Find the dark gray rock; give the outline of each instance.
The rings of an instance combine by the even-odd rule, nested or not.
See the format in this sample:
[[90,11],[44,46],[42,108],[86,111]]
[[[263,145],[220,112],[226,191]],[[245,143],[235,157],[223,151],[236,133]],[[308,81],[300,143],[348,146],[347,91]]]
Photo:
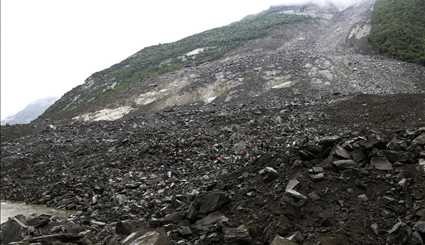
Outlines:
[[416,231],[415,230],[412,234],[411,239],[409,245],[423,245],[424,243],[423,237]]
[[350,159],[351,157],[350,153],[342,147],[338,145],[337,145],[335,149],[335,155],[341,158],[346,159]]
[[153,218],[151,220],[149,224],[153,226],[161,226],[172,223],[175,224],[176,224],[183,220],[185,217],[184,213],[180,212],[173,212],[175,213],[167,214],[165,217],[157,219]]
[[328,146],[332,145],[341,139],[341,137],[339,136],[335,135],[333,136],[327,136],[323,137],[318,140],[319,144],[326,146]]
[[272,245],[298,245],[298,243],[294,241],[289,240],[278,235],[276,235],[271,244]]
[[367,158],[364,152],[360,149],[356,148],[357,149],[354,149],[351,153],[352,158],[355,162],[362,163],[366,161],[367,159]]
[[375,169],[385,171],[390,171],[393,169],[392,164],[386,159],[388,158],[382,157],[372,157],[370,161],[371,164]]
[[412,234],[412,229],[405,223],[400,221],[393,225],[393,227],[388,231],[387,242],[389,244],[409,244],[412,238],[411,236]]
[[15,221],[11,219],[9,219],[9,220],[2,224],[1,223],[0,230],[0,240],[1,244],[8,244],[12,242],[17,242],[22,240],[26,230]]
[[135,231],[144,227],[144,223],[140,221],[124,220],[123,221],[119,221],[115,226],[115,232],[120,235],[128,235]]
[[51,216],[49,215],[40,215],[36,217],[30,219],[26,221],[27,225],[28,225],[32,226],[36,228],[42,227],[48,224],[50,221]]
[[335,160],[337,161],[333,161],[333,165],[339,169],[355,168],[357,167],[357,163],[355,161],[351,160]]
[[414,226],[414,230],[418,232],[423,235],[425,235],[425,221],[418,221]]
[[224,237],[225,241],[238,244],[250,244],[252,241],[252,239],[246,226],[245,225],[241,225],[241,226],[234,228],[227,228],[227,227],[223,229]]
[[323,235],[319,237],[320,245],[344,245],[349,244],[346,239],[343,238],[345,237],[339,236],[333,236],[327,235]]
[[198,229],[199,230],[208,230],[214,226],[223,224],[229,221],[229,219],[225,216],[222,214],[218,212],[214,212],[216,213],[212,213],[205,217],[199,220],[194,224],[194,228]]
[[188,226],[182,226],[178,227],[177,231],[180,235],[185,236],[187,236],[192,235],[192,231],[190,227]]
[[274,168],[270,167],[266,167],[258,172],[260,173],[258,174],[262,175],[265,182],[269,182],[274,180],[279,177],[279,173]]
[[226,194],[227,193],[221,192],[212,192],[205,195],[198,200],[200,204],[199,209],[199,213],[202,214],[207,214],[215,211],[218,210],[225,205],[230,202],[230,200]]
[[417,137],[413,140],[413,143],[420,145],[425,145],[425,133],[423,133]]
[[190,219],[194,219],[199,215],[204,215],[218,210],[228,203],[229,203],[230,200],[224,192],[211,192],[199,196],[192,202],[190,207],[188,211],[187,217]]

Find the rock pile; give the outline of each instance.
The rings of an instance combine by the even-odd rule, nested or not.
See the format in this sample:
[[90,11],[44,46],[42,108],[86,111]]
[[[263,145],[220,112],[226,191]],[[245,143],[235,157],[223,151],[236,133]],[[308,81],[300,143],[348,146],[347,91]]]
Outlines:
[[[358,127],[351,125],[341,128],[335,120],[340,114],[329,114],[334,110],[315,110],[319,107],[291,107],[264,110],[256,108],[244,111],[217,112],[173,111],[155,116],[108,123],[72,124],[58,125],[14,141],[2,142],[1,161],[2,176],[1,199],[24,201],[78,211],[67,220],[45,215],[36,217],[15,217],[1,226],[1,243],[30,244],[213,244],[325,244],[423,244],[425,215],[425,128],[419,126],[405,129],[399,124],[399,119],[387,120],[388,129],[377,127],[385,124],[368,121]],[[369,109],[368,115],[371,119],[388,113],[377,106],[378,112]],[[405,115],[419,122],[422,115],[410,109]]]
[[[180,193],[177,181],[162,181],[171,186],[174,194],[165,196],[161,199],[137,199],[137,195],[124,195],[129,191],[140,190],[141,198],[145,192],[150,195],[161,196],[143,187],[149,179],[139,175],[140,183],[130,180],[132,176],[127,176],[121,185],[124,191],[104,198],[105,193],[92,196],[79,214],[71,219],[59,221],[54,217],[40,216],[33,218],[16,217],[2,225],[2,242],[21,240],[25,242],[89,244],[100,241],[105,244],[302,244],[356,244],[423,244],[425,221],[425,150],[424,146],[425,128],[391,133],[369,132],[365,133],[353,132],[347,135],[317,138],[292,148],[285,154],[269,152],[246,161],[245,166],[215,177],[214,181],[204,178],[206,184],[188,194]],[[97,221],[96,210],[116,208],[107,204],[108,198],[116,198],[116,194],[120,197],[114,205],[118,208],[130,208],[128,218],[117,222]],[[135,219],[137,213],[131,209],[140,209],[145,212],[143,217]],[[79,198],[70,199],[81,206]],[[158,180],[155,185],[164,186]],[[165,177],[173,178],[172,172]],[[141,201],[149,202],[144,206]]]

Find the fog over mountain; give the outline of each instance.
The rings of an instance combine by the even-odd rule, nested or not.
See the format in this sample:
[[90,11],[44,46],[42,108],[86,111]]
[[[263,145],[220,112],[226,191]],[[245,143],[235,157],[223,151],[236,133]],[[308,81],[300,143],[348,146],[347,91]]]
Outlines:
[[24,124],[29,123],[35,119],[40,115],[51,105],[59,98],[55,97],[49,97],[47,98],[43,98],[35,101],[26,106],[25,108],[14,115],[8,117],[1,121],[1,124],[11,124],[9,125],[16,124]]

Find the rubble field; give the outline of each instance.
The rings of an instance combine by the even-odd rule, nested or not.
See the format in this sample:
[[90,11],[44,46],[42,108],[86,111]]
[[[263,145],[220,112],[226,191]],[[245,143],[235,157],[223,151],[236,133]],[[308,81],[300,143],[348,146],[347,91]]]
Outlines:
[[110,122],[39,124],[20,138],[12,128],[2,128],[1,159],[1,199],[46,205],[50,207],[77,211],[67,219],[46,215],[27,217],[17,216],[1,225],[0,244],[119,244],[161,245],[170,244],[261,244],[284,245],[395,244],[422,245],[425,239],[425,95],[421,94],[335,96],[318,102],[297,100],[272,106],[241,105],[232,107],[219,107],[212,103],[202,107],[181,107],[155,113],[141,113]]

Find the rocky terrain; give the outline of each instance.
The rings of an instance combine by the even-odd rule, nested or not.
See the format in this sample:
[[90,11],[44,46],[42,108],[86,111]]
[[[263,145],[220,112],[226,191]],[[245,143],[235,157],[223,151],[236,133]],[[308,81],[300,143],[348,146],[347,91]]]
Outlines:
[[[227,49],[224,56],[197,63],[195,58],[183,67],[154,76],[125,90],[110,75],[131,68],[140,55],[155,63],[155,59],[142,51],[123,63],[95,75],[84,84],[65,95],[38,120],[30,125],[2,127],[0,199],[25,202],[74,211],[68,219],[47,215],[26,217],[17,216],[1,225],[0,244],[99,244],[154,245],[184,244],[333,245],[350,244],[423,245],[425,236],[425,67],[373,55],[367,43],[372,2],[366,1],[343,11],[330,7],[305,6],[275,7],[259,15],[276,24],[268,34]],[[200,55],[207,50],[199,47],[190,50],[188,56]],[[258,23],[255,16],[250,16],[241,23]],[[282,21],[276,15],[298,15]],[[108,94],[99,98],[99,90]]]
[[103,71],[94,74],[82,85],[69,92],[43,114],[42,119],[89,121],[116,120],[132,113],[161,111],[174,106],[204,106],[213,102],[218,105],[227,106],[251,103],[279,103],[283,100],[289,101],[301,93],[306,99],[319,98],[337,93],[348,95],[358,93],[375,94],[420,93],[424,91],[425,67],[390,59],[375,55],[368,44],[368,36],[371,30],[371,18],[374,1],[366,0],[341,12],[333,6],[321,7],[313,5],[282,7],[276,7],[227,26],[202,33],[165,46],[152,47],[142,50],[126,60]]
[[[151,244],[123,242],[127,236],[135,232],[129,240],[148,234],[167,240],[153,244],[269,244],[275,239],[283,241],[272,244],[334,244],[422,244],[425,194],[425,141],[425,95],[419,94],[384,96],[360,95],[348,98],[342,97],[325,105],[311,101],[287,104],[281,107],[235,108],[212,107],[203,111],[191,108],[144,115],[114,122],[80,123],[48,126],[36,134],[2,143],[2,172],[1,199],[18,200],[78,211],[72,219],[60,221],[46,215],[33,221],[19,218],[21,223],[35,228],[22,228],[17,221],[10,221],[4,225],[23,230],[21,238],[29,242],[48,241],[90,244],[97,242],[103,244]],[[9,238],[3,233],[3,241]]]

